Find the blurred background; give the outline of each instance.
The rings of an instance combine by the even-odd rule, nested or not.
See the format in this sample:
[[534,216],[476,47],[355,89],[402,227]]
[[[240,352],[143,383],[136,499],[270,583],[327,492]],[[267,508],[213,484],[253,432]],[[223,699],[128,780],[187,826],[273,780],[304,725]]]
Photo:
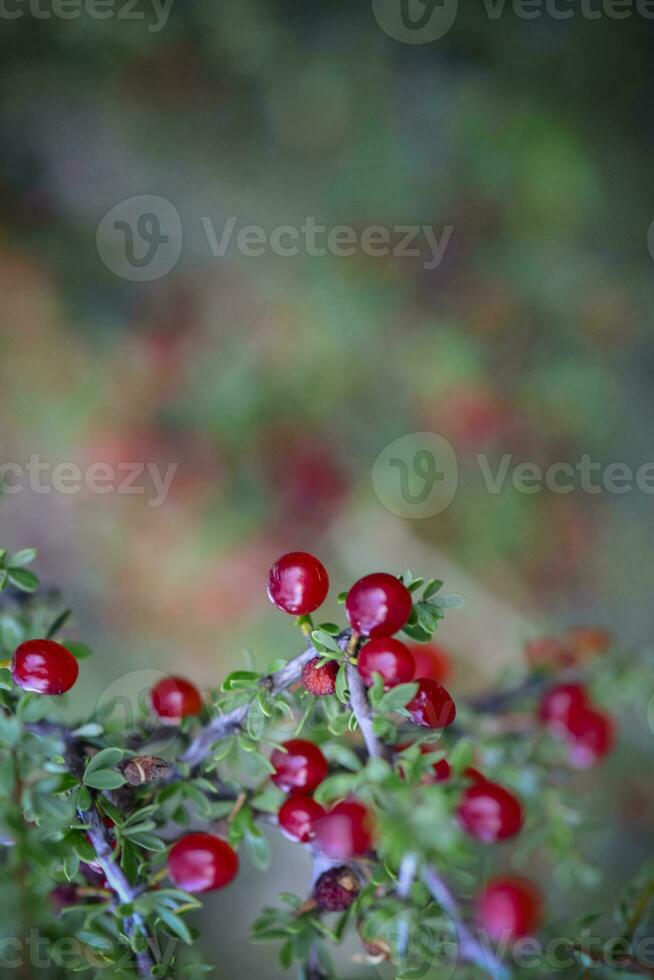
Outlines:
[[[650,434],[654,399],[653,270],[647,235],[654,213],[651,133],[653,23],[639,15],[519,18],[509,5],[493,18],[482,4],[459,9],[450,30],[431,43],[402,43],[369,4],[253,0],[108,7],[17,2],[0,13],[0,293],[3,493],[0,502],[4,546],[38,548],[41,579],[60,584],[76,613],[76,632],[97,651],[82,673],[85,708],[131,669],[182,670],[207,687],[241,664],[247,648],[260,666],[298,647],[292,624],[266,602],[268,565],[285,550],[314,550],[330,569],[335,593],[375,568],[439,576],[468,599],[466,610],[451,615],[441,636],[453,655],[456,689],[469,689],[521,660],[525,639],[576,624],[608,626],[630,647],[649,638],[652,496],[639,490],[586,492],[577,477],[572,493],[518,492],[510,477],[516,464],[626,463],[635,470],[654,459]],[[421,435],[399,444],[409,484],[398,512],[400,463],[373,477],[375,462],[395,441],[412,434],[440,434],[454,451],[459,480],[449,506],[415,503],[430,479],[418,465],[431,444]],[[244,898],[220,961],[224,977],[251,961],[263,978],[279,975],[269,951],[242,952],[252,910]],[[308,223],[353,229],[353,254],[314,254],[299,230]],[[648,843],[639,800],[621,819],[632,844],[626,862],[636,866]],[[293,883],[297,870],[280,849],[277,880],[255,886],[264,898]],[[272,234],[283,225],[299,231],[298,254],[281,255]],[[493,474],[511,458],[503,488],[489,493],[479,455]],[[262,255],[236,241],[245,226],[263,229]],[[399,226],[415,226],[418,255],[401,255]],[[389,249],[362,247],[373,226],[389,232]],[[632,735],[631,760],[651,736],[643,724]],[[442,249],[435,260],[423,228],[431,228]],[[87,475],[104,463],[102,493]],[[35,459],[44,466],[37,481],[24,468]],[[239,895],[254,887],[248,870]],[[157,491],[153,474],[171,478]]]

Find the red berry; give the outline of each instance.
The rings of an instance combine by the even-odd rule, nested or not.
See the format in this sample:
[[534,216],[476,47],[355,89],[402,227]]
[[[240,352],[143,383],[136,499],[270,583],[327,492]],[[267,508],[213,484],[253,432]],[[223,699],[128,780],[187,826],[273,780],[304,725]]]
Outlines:
[[547,691],[542,697],[539,705],[538,714],[540,721],[554,731],[560,733],[565,731],[570,717],[581,709],[585,708],[588,702],[588,697],[585,687],[580,683],[560,684]]
[[590,768],[610,752],[614,744],[614,726],[611,718],[602,712],[590,707],[583,707],[571,713],[568,720],[566,738],[569,746],[568,753],[568,761],[573,767],[581,769]]
[[413,657],[415,667],[413,678],[429,678],[444,683],[452,677],[452,664],[450,654],[442,647],[434,643],[421,644],[417,643],[410,645],[409,649]]
[[186,835],[173,845],[168,856],[167,866],[169,876],[177,887],[191,893],[211,891],[225,887],[235,878],[239,867],[238,856],[227,842],[211,834],[198,832]]
[[315,658],[304,666],[302,673],[302,681],[307,691],[312,694],[317,696],[330,695],[334,694],[336,689],[336,679],[339,669],[339,663],[334,660],[327,661],[320,667],[320,658]]
[[271,755],[271,762],[275,769],[275,773],[271,777],[274,784],[280,789],[293,795],[301,795],[310,793],[326,778],[328,771],[328,763],[319,747],[310,741],[299,739],[292,739],[282,744],[286,752],[276,748]]
[[450,764],[447,760],[443,758],[434,763],[433,768],[435,776],[434,781],[437,782],[441,782],[449,780],[452,773],[452,769]]
[[458,819],[464,830],[471,836],[485,843],[494,843],[508,839],[518,833],[522,827],[524,816],[521,803],[512,793],[498,784],[486,781],[476,784],[466,789],[457,810]]
[[414,697],[407,703],[406,707],[410,714],[411,719],[415,724],[428,728],[444,728],[452,724],[456,716],[455,704],[449,693],[439,682],[426,678],[419,678],[418,683],[418,689]]
[[329,588],[329,579],[325,566],[314,556],[305,552],[292,552],[281,557],[271,568],[268,581],[268,597],[280,610],[293,615],[306,615],[318,608],[326,598]]
[[406,645],[396,639],[388,637],[380,637],[371,640],[364,645],[358,657],[357,669],[363,680],[369,687],[373,682],[373,676],[375,672],[380,674],[384,682],[385,689],[411,681],[414,675],[415,664],[410,651]]
[[480,924],[490,939],[496,942],[518,939],[534,933],[541,919],[542,907],[542,897],[537,888],[528,880],[515,876],[498,876],[489,881],[477,900],[477,915]]
[[298,842],[306,843],[315,837],[316,830],[315,825],[318,820],[325,816],[325,809],[310,796],[294,796],[287,799],[281,807],[278,813],[278,820],[280,829],[288,839]]
[[64,646],[54,641],[45,639],[33,639],[25,642],[18,646],[12,660],[11,671],[14,682],[24,690],[47,695],[60,695],[72,688],[78,677],[79,669],[77,661],[71,652]]
[[353,629],[364,636],[379,637],[391,636],[405,625],[411,613],[412,601],[410,593],[398,579],[388,573],[375,573],[363,577],[354,584],[347,595],[345,606],[347,617]]
[[610,649],[614,641],[611,633],[605,629],[593,627],[577,627],[569,629],[566,633],[566,638],[573,648],[578,660],[587,660]]
[[331,809],[326,816],[317,823],[317,841],[324,854],[335,860],[344,860],[367,853],[371,849],[373,838],[373,827],[372,818],[367,808],[356,800],[344,800]]
[[150,692],[150,701],[153,710],[164,724],[178,724],[184,717],[198,714],[202,708],[202,699],[200,693],[193,683],[180,676],[170,676],[164,678],[155,685]]
[[325,911],[332,912],[344,911],[353,903],[359,893],[359,884],[355,872],[346,865],[332,868],[320,875],[314,887],[314,898],[320,908]]

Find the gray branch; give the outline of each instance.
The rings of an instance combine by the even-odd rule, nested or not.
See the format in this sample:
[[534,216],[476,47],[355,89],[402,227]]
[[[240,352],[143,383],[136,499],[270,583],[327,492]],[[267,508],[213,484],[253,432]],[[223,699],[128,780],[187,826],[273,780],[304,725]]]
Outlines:
[[383,757],[384,751],[382,744],[373,732],[373,717],[363,681],[356,667],[352,663],[347,663],[346,670],[351,707],[363,736],[368,753],[372,757]]
[[456,899],[449,886],[439,873],[432,867],[428,867],[423,870],[423,881],[434,899],[450,919],[455,929],[458,942],[458,954],[460,959],[467,962],[476,964],[497,980],[505,980],[509,975],[509,971],[486,944],[482,943],[472,930],[464,921]]

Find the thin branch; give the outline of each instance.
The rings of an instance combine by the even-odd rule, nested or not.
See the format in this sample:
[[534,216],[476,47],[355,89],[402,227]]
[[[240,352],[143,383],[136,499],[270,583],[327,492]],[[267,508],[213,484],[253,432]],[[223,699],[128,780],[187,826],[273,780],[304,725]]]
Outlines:
[[373,729],[373,717],[364,684],[356,667],[349,662],[346,666],[346,672],[352,710],[362,733],[368,753],[372,757],[383,757],[385,753],[382,743],[375,735]]
[[428,867],[423,870],[423,881],[434,899],[450,919],[455,929],[458,941],[458,955],[464,961],[476,964],[498,980],[505,980],[509,975],[509,971],[488,947],[484,945],[464,921],[457,901],[448,884],[433,867]]
[[[191,766],[196,766],[209,754],[213,745],[222,738],[240,728],[247,716],[249,705],[244,704],[214,719],[198,733],[181,757],[181,761]],[[292,659],[277,671],[262,680],[262,685],[273,694],[279,694],[301,678],[303,668],[308,662],[321,655],[311,643],[304,651]],[[348,638],[350,631],[346,630],[339,636],[340,640]]]
[[[80,811],[80,817],[87,827],[88,835],[101,868],[109,886],[121,904],[131,903],[138,897],[138,891],[128,881],[119,864],[115,861],[111,844],[108,839],[106,829],[98,812],[94,809]],[[130,939],[139,933],[151,944],[151,940],[142,916],[134,911],[125,921],[125,930]],[[145,950],[135,954],[137,968],[140,976],[148,978],[152,976],[154,961],[150,953]]]

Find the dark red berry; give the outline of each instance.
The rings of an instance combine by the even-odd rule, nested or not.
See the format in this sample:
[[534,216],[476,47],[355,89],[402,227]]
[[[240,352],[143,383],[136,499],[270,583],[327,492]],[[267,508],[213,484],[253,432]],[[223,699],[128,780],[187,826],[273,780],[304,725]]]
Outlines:
[[320,658],[315,658],[304,666],[302,673],[302,681],[307,691],[312,694],[318,696],[331,695],[335,693],[336,687],[336,679],[339,669],[339,663],[334,660],[327,661],[321,667],[320,662]]
[[373,824],[371,815],[364,805],[355,800],[344,800],[331,809],[326,816],[317,822],[317,841],[324,854],[335,860],[344,860],[367,853],[371,849],[373,838]]
[[414,673],[412,679],[429,678],[445,684],[453,674],[451,656],[443,647],[434,643],[421,644],[421,643],[411,644],[409,648],[414,661]]
[[55,886],[50,893],[49,897],[56,911],[77,904],[79,900],[78,886],[73,883],[60,883]]
[[560,684],[547,691],[542,697],[539,705],[538,714],[540,721],[553,731],[557,733],[565,733],[569,720],[573,714],[586,707],[588,703],[588,697],[585,687],[580,683]]
[[421,678],[417,681],[418,689],[414,697],[407,703],[406,708],[409,712],[411,719],[415,724],[428,728],[445,728],[454,722],[456,715],[455,703],[449,693],[439,682],[426,678]]
[[377,637],[386,637],[398,632],[406,623],[412,611],[412,601],[410,593],[398,579],[388,573],[375,573],[363,577],[353,585],[347,596],[345,606],[347,617],[353,629],[364,636]]
[[457,810],[458,819],[463,829],[471,836],[485,843],[494,843],[508,839],[520,831],[524,818],[523,809],[519,800],[505,788],[495,783],[484,781],[475,784],[466,789]]
[[359,892],[359,883],[356,875],[352,868],[344,865],[327,870],[321,874],[314,887],[314,899],[322,910],[329,912],[337,912],[346,910],[355,900]]
[[193,683],[180,676],[170,676],[164,678],[155,685],[150,692],[150,698],[152,709],[164,724],[178,724],[184,717],[198,714],[202,708],[202,699],[200,693]]
[[271,762],[275,769],[275,773],[271,777],[274,784],[283,791],[294,795],[311,793],[326,777],[328,772],[328,763],[318,746],[309,741],[300,739],[292,739],[282,744],[285,751],[276,748],[271,755]]
[[414,675],[415,664],[410,651],[407,646],[400,641],[390,637],[381,637],[371,640],[364,645],[358,657],[357,670],[368,687],[373,683],[375,673],[380,673],[386,689],[411,681]]
[[329,579],[325,566],[314,556],[305,552],[292,552],[281,557],[271,568],[268,581],[268,596],[273,603],[284,612],[295,615],[307,615],[319,607],[326,598],[329,588]]
[[191,893],[205,892],[223,888],[233,880],[238,872],[239,864],[238,856],[227,842],[211,834],[198,832],[186,835],[173,845],[168,855],[167,866],[169,876],[177,887]]
[[604,713],[591,707],[581,707],[570,714],[567,724],[566,738],[568,745],[568,761],[573,767],[581,769],[590,768],[611,752],[614,744],[614,726],[611,718]]
[[280,829],[288,839],[298,842],[306,843],[315,837],[316,831],[316,822],[324,816],[327,811],[310,796],[292,796],[285,801],[278,812],[278,820]]
[[491,879],[477,899],[477,915],[480,926],[492,941],[499,942],[519,939],[535,932],[541,919],[543,902],[539,890],[528,880],[515,876],[498,876]]
[[11,671],[14,682],[24,690],[47,695],[60,695],[70,690],[77,680],[79,669],[77,661],[71,652],[64,646],[54,641],[45,639],[33,639],[22,643],[16,650],[12,660]]

